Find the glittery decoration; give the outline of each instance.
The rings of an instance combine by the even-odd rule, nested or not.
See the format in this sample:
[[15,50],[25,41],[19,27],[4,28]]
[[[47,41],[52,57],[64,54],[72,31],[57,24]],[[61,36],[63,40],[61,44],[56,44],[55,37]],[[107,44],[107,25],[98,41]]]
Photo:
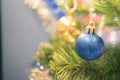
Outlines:
[[37,68],[33,68],[35,69],[31,70],[32,74],[29,76],[29,80],[53,80],[51,76],[49,76],[49,71],[42,71]]

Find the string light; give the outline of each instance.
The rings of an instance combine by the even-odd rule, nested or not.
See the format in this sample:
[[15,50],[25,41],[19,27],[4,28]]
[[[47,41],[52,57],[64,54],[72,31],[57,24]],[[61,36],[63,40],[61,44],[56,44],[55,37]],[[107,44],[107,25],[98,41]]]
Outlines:
[[109,44],[110,44],[114,47],[119,41],[117,34],[116,30],[115,32],[114,29],[111,29],[111,31],[107,38],[108,45]]
[[28,5],[28,6],[36,11],[38,16],[41,18],[39,19],[42,19],[43,28],[44,26],[46,31],[47,32],[52,35],[52,34],[56,32],[56,24],[57,20],[55,18],[53,14],[52,16],[52,14],[48,8],[44,0],[25,0],[24,3]]
[[38,8],[40,4],[40,0],[26,0],[23,2],[29,6],[29,7],[33,9],[37,9]]

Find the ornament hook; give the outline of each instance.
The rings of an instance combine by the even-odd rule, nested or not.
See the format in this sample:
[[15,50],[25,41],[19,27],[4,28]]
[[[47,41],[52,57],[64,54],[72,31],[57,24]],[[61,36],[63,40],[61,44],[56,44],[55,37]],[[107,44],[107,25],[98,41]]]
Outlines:
[[90,6],[89,10],[90,14],[90,18],[89,25],[93,24],[93,13],[95,9],[93,5],[93,0],[90,0]]
[[87,31],[90,31],[88,32],[92,34],[93,33],[94,35],[95,31],[95,28],[93,22],[93,13],[95,9],[93,5],[93,0],[90,0],[90,5],[89,10],[90,16],[90,20],[87,27]]
[[66,0],[65,5],[65,7],[68,12],[67,14],[70,15],[72,15],[77,8],[77,0],[73,0],[73,4],[74,2],[73,7],[74,8],[70,8],[68,4],[68,0]]

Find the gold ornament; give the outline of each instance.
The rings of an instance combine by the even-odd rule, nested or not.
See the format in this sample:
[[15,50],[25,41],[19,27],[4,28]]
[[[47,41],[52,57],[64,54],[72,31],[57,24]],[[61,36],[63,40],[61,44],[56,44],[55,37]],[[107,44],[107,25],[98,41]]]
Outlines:
[[58,22],[57,27],[57,31],[60,35],[60,37],[67,41],[72,42],[74,42],[76,37],[80,34],[80,29],[79,31],[80,27],[80,24],[78,20],[74,17],[74,14],[73,16],[75,9],[76,11],[77,4],[76,0],[74,0],[74,7],[70,9],[67,4],[66,6],[65,6],[67,11],[67,15],[61,18]]

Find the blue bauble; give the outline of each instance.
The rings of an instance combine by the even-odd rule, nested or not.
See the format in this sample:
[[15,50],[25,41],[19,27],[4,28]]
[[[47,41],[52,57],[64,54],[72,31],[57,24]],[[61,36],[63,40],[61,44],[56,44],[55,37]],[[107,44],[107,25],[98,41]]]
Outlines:
[[104,43],[102,39],[102,38],[97,35],[93,33],[93,34],[86,33],[82,33],[78,38],[76,42],[76,48],[78,55],[82,58],[86,60],[94,60],[100,57],[102,54],[104,50],[104,46],[105,48]]

